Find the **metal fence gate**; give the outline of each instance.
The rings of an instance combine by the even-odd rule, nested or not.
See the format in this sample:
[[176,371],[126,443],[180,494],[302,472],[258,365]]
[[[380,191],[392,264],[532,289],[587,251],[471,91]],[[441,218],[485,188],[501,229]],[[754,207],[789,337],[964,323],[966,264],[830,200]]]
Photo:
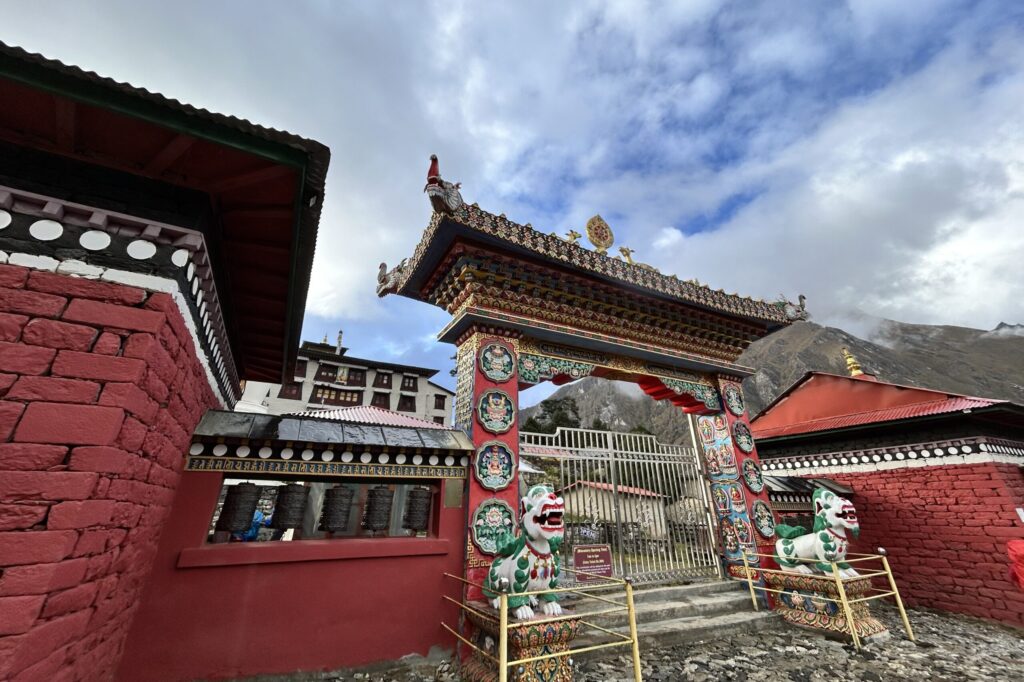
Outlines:
[[707,488],[693,448],[659,443],[654,436],[603,431],[559,428],[555,434],[520,432],[521,486],[548,483],[565,498],[563,560],[571,565],[574,545],[610,544],[615,574],[648,583],[718,575],[719,563]]

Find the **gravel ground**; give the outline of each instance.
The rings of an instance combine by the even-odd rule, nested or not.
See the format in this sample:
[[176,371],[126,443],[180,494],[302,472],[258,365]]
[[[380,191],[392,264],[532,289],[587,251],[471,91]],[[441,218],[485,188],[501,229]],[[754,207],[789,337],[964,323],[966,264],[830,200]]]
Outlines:
[[[760,633],[742,634],[683,647],[656,649],[643,656],[643,679],[648,682],[723,680],[822,682],[840,680],[888,681],[892,680],[939,681],[981,680],[992,681],[1024,680],[1024,632],[964,616],[925,610],[910,610],[909,617],[917,639],[916,645],[905,638],[898,612],[894,607],[873,606],[872,610],[889,627],[891,635],[887,640],[870,644],[858,653],[853,647],[790,627]],[[622,674],[632,671],[627,658],[621,657],[612,660],[587,662],[581,665],[577,680],[581,682],[604,682],[633,679]]]
[[[906,641],[896,608],[877,604],[871,610],[887,624],[892,634],[886,641],[872,643],[860,652],[847,645],[780,623],[777,629],[673,647],[650,650],[643,655],[643,678],[646,682],[705,681],[719,680],[758,681],[832,682],[842,680],[885,682],[893,680],[940,681],[984,680],[988,682],[1024,680],[1024,632],[969,617],[926,610],[909,610],[909,615],[918,643]],[[458,678],[447,662],[437,666],[390,672],[360,672],[326,679],[371,682],[457,682]],[[630,657],[621,657],[581,662],[577,667],[576,682],[632,682]]]

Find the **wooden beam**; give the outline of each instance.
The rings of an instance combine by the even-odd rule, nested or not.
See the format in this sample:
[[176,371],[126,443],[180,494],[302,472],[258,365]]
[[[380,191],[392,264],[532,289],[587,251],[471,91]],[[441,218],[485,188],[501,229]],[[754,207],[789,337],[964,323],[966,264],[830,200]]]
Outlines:
[[156,175],[160,175],[183,156],[193,145],[197,141],[194,137],[182,134],[178,134],[169,141],[144,167],[144,171],[149,174]]
[[75,102],[59,96],[54,96],[55,108],[55,144],[57,148],[67,152],[75,152],[76,130],[76,116],[77,112]]
[[222,193],[280,178],[293,173],[293,169],[289,166],[279,165],[274,165],[246,173],[231,176],[213,184],[211,190],[216,193]]

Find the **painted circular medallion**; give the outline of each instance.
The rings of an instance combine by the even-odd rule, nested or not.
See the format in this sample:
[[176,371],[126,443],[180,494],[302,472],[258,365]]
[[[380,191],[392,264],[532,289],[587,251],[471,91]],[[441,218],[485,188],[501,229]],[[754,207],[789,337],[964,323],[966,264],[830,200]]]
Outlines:
[[742,416],[744,412],[745,408],[741,390],[739,386],[732,384],[728,384],[725,388],[723,392],[726,405],[730,412],[736,416]]
[[766,503],[760,500],[756,500],[752,506],[752,513],[754,525],[758,533],[765,538],[771,538],[775,536],[775,522],[772,512]]
[[481,371],[488,379],[497,383],[502,383],[511,379],[514,374],[515,362],[511,351],[499,342],[486,343],[481,349],[479,356],[479,363]]
[[749,429],[745,423],[737,421],[733,426],[733,437],[736,444],[742,452],[750,454],[754,448],[754,440]]
[[761,471],[757,463],[752,459],[748,459],[743,460],[742,469],[742,473],[743,479],[747,486],[753,493],[757,494],[761,493],[764,488],[764,483]]
[[501,434],[510,430],[515,421],[515,406],[510,396],[502,390],[490,390],[482,393],[478,406],[478,418],[484,429],[495,434]]
[[504,536],[514,534],[515,520],[515,513],[511,506],[505,501],[495,498],[491,498],[483,502],[478,506],[471,519],[471,536],[474,543],[481,552],[488,554],[496,554]]
[[614,236],[610,227],[600,215],[596,215],[589,219],[586,225],[586,231],[588,239],[597,249],[601,253],[603,253],[614,244]]
[[490,441],[483,444],[478,450],[474,462],[474,473],[481,486],[493,491],[501,490],[507,487],[513,479],[515,468],[515,457],[506,444],[499,441]]

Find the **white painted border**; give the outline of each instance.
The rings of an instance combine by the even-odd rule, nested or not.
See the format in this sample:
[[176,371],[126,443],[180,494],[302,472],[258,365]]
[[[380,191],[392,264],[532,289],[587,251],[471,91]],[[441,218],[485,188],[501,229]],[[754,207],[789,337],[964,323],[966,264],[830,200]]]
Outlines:
[[1002,463],[1018,465],[1024,465],[1024,461],[1021,457],[987,452],[981,452],[965,455],[945,456],[922,459],[882,462],[859,463],[855,465],[822,466],[822,467],[805,466],[798,468],[778,470],[763,473],[766,476],[827,476],[833,474],[854,474],[903,469],[967,465],[989,463]]
[[207,355],[203,350],[193,318],[177,280],[110,268],[103,268],[75,260],[59,261],[51,257],[20,253],[10,253],[7,259],[9,264],[53,272],[71,277],[81,277],[85,279],[98,279],[102,281],[140,288],[150,291],[170,294],[176,305],[191,336],[196,349],[196,354],[205,372],[208,384],[218,400],[222,409],[230,409],[212,371]]

